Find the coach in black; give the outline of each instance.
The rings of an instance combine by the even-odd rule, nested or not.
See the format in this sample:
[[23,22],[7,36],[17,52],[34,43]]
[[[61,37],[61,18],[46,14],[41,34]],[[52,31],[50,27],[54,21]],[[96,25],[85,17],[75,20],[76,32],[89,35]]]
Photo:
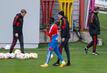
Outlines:
[[19,40],[20,44],[21,52],[24,53],[24,48],[23,35],[23,29],[22,31],[23,27],[23,19],[26,14],[27,13],[25,9],[23,9],[19,12],[21,13],[16,14],[16,15],[13,22],[13,39],[12,44],[10,48],[10,52],[11,54],[13,50],[15,45],[16,45],[17,40]]
[[[69,43],[68,43],[70,36],[69,28],[69,24],[67,19],[68,18],[64,16],[64,11],[60,11],[58,14],[59,22],[61,26],[61,34],[60,32],[61,36],[61,43],[59,47],[59,50],[62,55],[62,49],[64,48],[65,51],[67,56],[67,62],[66,66],[70,66],[71,62],[70,64],[70,56]],[[58,66],[59,64],[59,58],[56,63],[52,64],[55,66]]]
[[85,53],[87,54],[88,52],[88,48],[92,47],[93,45],[93,53],[91,54],[95,55],[99,55],[98,54],[96,51],[97,41],[97,37],[100,33],[100,24],[98,16],[98,12],[99,8],[95,8],[94,14],[92,19],[92,14],[93,12],[90,13],[89,20],[89,32],[92,38],[92,40],[87,46],[85,49]]

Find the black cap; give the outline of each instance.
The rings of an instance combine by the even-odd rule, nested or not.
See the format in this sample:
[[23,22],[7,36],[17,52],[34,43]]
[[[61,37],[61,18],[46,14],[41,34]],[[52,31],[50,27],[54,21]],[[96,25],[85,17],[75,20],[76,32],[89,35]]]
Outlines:
[[64,16],[64,11],[61,11],[57,14]]

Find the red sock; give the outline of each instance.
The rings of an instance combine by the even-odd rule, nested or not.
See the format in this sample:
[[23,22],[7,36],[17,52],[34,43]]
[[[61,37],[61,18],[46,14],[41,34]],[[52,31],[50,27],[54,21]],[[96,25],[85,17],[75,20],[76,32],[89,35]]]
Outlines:
[[93,43],[94,41],[93,46],[93,52],[95,53],[96,52],[97,40],[97,36],[95,34],[94,36],[93,39],[94,37]]

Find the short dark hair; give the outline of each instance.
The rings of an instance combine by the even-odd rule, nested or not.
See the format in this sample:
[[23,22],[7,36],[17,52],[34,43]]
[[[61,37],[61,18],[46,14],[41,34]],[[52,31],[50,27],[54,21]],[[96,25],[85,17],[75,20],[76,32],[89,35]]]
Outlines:
[[21,9],[21,13],[26,13],[28,12],[24,9]]
[[100,8],[99,7],[95,7],[94,11],[98,11]]
[[55,23],[54,22],[55,19],[52,17],[50,17],[49,22]]

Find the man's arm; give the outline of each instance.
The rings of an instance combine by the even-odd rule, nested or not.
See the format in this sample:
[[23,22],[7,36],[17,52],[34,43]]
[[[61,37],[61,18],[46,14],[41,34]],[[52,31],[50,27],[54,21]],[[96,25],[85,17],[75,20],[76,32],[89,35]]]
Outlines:
[[14,19],[13,24],[17,26],[19,24],[17,22],[19,17],[17,14]]
[[67,33],[67,25],[66,20],[67,19],[63,18],[61,27],[62,29],[62,38],[65,38]]
[[21,24],[17,22],[19,17],[20,16],[16,15],[13,22],[13,30],[15,34],[16,37],[18,37],[18,31],[17,28],[18,30],[18,25]]

